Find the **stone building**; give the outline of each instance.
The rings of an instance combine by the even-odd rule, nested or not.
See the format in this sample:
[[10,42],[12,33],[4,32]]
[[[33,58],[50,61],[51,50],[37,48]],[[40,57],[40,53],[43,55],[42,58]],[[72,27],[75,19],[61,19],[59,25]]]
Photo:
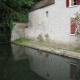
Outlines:
[[72,19],[75,17],[75,13],[78,12],[79,12],[80,6],[80,0],[43,0],[34,5],[34,7],[30,10],[29,15],[28,31],[28,37],[33,39],[37,40],[37,38],[40,34],[42,36],[44,41],[48,40],[48,41],[57,43],[66,44],[74,46],[80,46],[80,42],[79,44],[80,39],[78,37],[78,40],[76,36],[75,38],[76,22]]

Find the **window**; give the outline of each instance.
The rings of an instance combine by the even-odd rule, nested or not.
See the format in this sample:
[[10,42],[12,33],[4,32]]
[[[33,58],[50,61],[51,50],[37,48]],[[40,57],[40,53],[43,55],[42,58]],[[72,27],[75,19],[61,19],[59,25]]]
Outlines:
[[48,17],[48,11],[46,11],[46,17]]
[[76,20],[73,18],[71,18],[70,21],[70,29],[71,27],[70,32],[71,34],[75,34],[76,29],[77,27]]
[[71,7],[76,5],[80,5],[80,0],[66,0],[66,7]]

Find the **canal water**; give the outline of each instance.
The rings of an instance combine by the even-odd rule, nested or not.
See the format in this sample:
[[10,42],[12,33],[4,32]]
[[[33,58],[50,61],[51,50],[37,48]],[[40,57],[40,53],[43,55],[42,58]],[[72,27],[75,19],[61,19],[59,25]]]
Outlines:
[[14,44],[0,44],[0,80],[80,80],[80,60],[69,58],[67,58],[63,56],[53,55],[53,54],[38,50],[22,46]]

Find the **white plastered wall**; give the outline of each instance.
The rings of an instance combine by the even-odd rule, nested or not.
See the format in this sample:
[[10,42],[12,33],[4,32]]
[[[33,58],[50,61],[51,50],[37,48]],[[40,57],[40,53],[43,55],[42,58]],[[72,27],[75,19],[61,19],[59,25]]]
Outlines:
[[[48,39],[49,37],[49,41],[53,41],[57,43],[63,43],[67,44],[69,43],[71,45],[80,45],[79,42],[78,40],[77,42],[77,38],[73,35],[73,37],[70,33],[70,18],[75,16],[74,14],[79,11],[80,6],[77,6],[66,8],[66,0],[55,0],[55,4],[53,4],[43,8],[35,10],[29,13],[29,20],[30,22],[28,24],[29,28],[28,26],[28,37],[35,39],[37,39],[36,37],[40,36],[39,35],[40,33],[45,41],[46,39],[44,35],[48,34],[49,35]],[[48,13],[46,16],[46,12],[48,11]]]

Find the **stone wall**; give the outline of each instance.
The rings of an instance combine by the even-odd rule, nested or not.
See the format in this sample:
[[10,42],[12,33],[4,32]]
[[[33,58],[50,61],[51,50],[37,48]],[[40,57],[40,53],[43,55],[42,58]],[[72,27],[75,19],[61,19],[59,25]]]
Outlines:
[[26,35],[27,32],[25,34],[25,30],[27,25],[26,23],[14,23],[15,25],[12,31],[11,36],[11,41],[15,41],[13,40],[20,38],[27,36],[27,33]]

